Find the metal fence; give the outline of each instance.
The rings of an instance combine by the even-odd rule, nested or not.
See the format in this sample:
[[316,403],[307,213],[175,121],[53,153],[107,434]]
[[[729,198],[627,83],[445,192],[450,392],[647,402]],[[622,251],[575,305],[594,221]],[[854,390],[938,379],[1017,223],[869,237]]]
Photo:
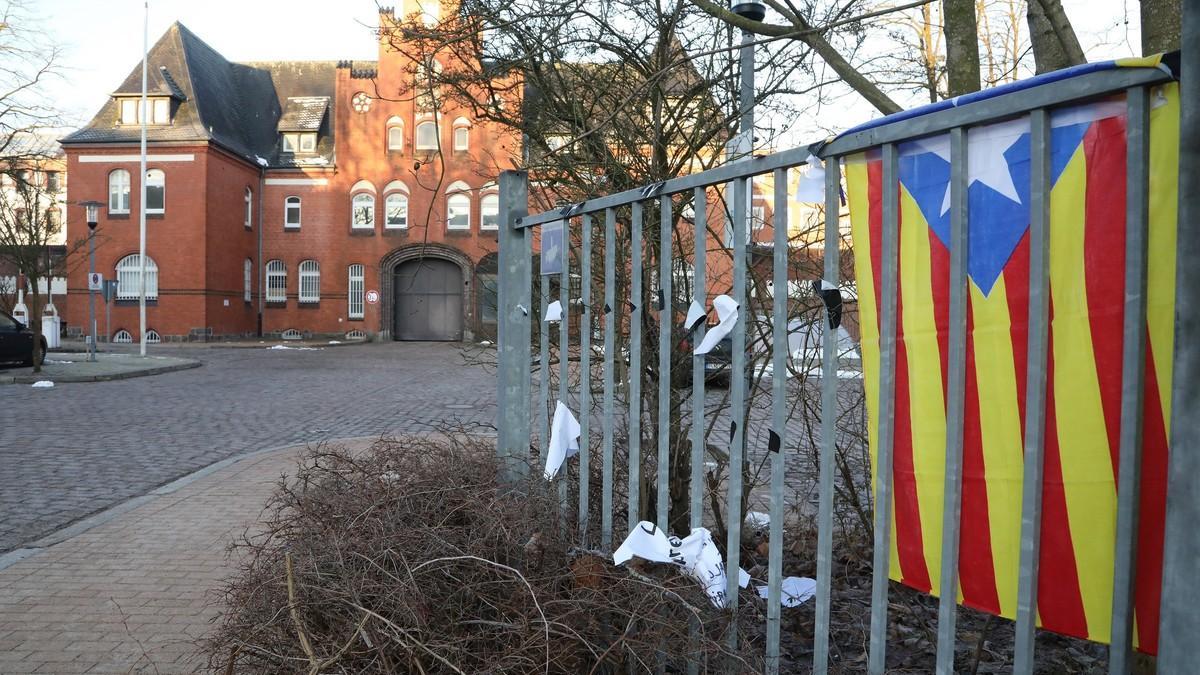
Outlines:
[[[1148,88],[1171,79],[1167,73],[1148,67],[1094,72],[976,103],[957,106],[845,135],[818,148],[826,170],[826,203],[824,279],[839,283],[840,162],[849,155],[876,147],[882,152],[883,224],[878,473],[875,489],[873,580],[869,672],[884,672],[887,635],[893,403],[895,395],[898,198],[897,149],[899,142],[945,132],[951,137],[951,264],[944,539],[942,548],[937,671],[953,671],[962,471],[967,237],[965,138],[967,127],[1022,116],[1029,119],[1032,142],[1029,325],[1044,326],[1048,318],[1049,116],[1051,108],[1124,91],[1128,108],[1128,279],[1135,280],[1127,293],[1124,368],[1133,378],[1123,392],[1120,476],[1111,660],[1113,673],[1130,670],[1133,576],[1140,441],[1135,430],[1143,408],[1139,361],[1144,358],[1144,302],[1148,113]],[[499,454],[511,473],[528,466],[531,441],[536,435],[544,458],[550,395],[549,324],[541,320],[536,362],[532,350],[532,323],[551,300],[547,283],[538,299],[533,297],[533,230],[557,220],[578,232],[582,303],[570,303],[567,262],[561,271],[557,300],[584,317],[578,334],[581,429],[576,514],[584,537],[590,517],[592,451],[598,444],[602,469],[599,545],[609,551],[613,544],[613,466],[615,430],[615,333],[621,320],[641,326],[643,219],[649,209],[660,209],[659,287],[666,304],[660,316],[672,317],[672,196],[690,199],[695,207],[694,300],[706,306],[706,190],[725,189],[732,197],[732,299],[746,309],[749,178],[773,174],[774,225],[773,288],[788,289],[788,170],[809,160],[809,148],[798,148],[729,163],[718,168],[528,216],[528,175],[520,170],[502,173],[499,294]],[[1044,331],[1030,330],[1020,562],[1014,670],[1032,673],[1039,559],[1047,341]],[[794,442],[786,428],[788,336],[786,292],[774,292],[772,302],[772,354],[771,427],[784,451],[770,454],[770,514],[766,660],[768,672],[778,671],[785,465]],[[817,584],[813,671],[825,673],[829,666],[836,415],[823,413],[818,484]],[[703,355],[692,363],[690,480],[692,528],[701,526],[705,443]],[[631,527],[639,512],[640,377],[628,381],[629,479],[627,513]],[[730,470],[726,487],[727,570],[738,570],[744,488],[740,471]],[[625,299],[616,297],[618,265],[615,254],[617,211],[629,208],[631,301],[628,315],[617,320]],[[823,322],[821,411],[836,411],[838,392],[837,332]],[[654,423],[664,429],[668,424],[672,331],[659,329],[657,351],[659,404]],[[591,424],[593,334],[599,313],[604,313],[601,430]],[[657,525],[667,531],[668,439],[659,433],[657,472]],[[603,308],[593,306],[593,230],[604,231]],[[732,336],[732,372],[746,373],[746,311],[740,311]],[[746,432],[736,418],[727,450],[731,467],[742,466]],[[647,364],[638,329],[629,340],[629,372],[638,373]],[[745,410],[747,390],[745,377],[731,377],[731,411]],[[559,400],[567,400],[570,363],[564,352],[559,357]],[[729,573],[727,594],[732,612],[737,610],[738,574]],[[528,414],[534,395],[530,374],[533,363],[540,364],[533,420]],[[560,351],[570,343],[567,320],[558,325]],[[1180,633],[1163,626],[1163,648]],[[567,482],[559,480],[562,499],[568,499]]]

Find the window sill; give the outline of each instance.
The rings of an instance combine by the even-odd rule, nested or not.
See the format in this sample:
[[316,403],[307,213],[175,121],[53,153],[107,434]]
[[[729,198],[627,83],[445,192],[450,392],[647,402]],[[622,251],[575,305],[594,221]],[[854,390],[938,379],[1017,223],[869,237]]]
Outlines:
[[365,321],[365,317],[347,317],[346,321],[351,322],[363,322]]
[[320,300],[314,301],[298,301],[298,309],[317,309],[320,305]]
[[107,216],[107,220],[129,220],[131,216],[129,212],[109,212]]
[[[113,301],[116,306],[139,306],[140,302],[139,298],[131,298],[127,299],[117,299]],[[146,306],[153,306],[157,305],[157,297],[152,298],[147,296],[146,301]]]
[[393,227],[391,228],[385,228],[382,233],[386,236],[407,236],[408,232],[408,228]]
[[472,234],[472,230],[469,228],[458,228],[452,229],[446,228],[446,235],[454,237],[463,236],[467,236]]
[[285,225],[283,229],[284,232],[300,232],[302,227],[298,226],[291,226]]
[[352,227],[349,232],[351,236],[374,236],[376,232],[374,227],[369,228],[361,227]]
[[165,215],[164,213],[149,213],[149,211],[146,215],[147,220],[160,220],[164,219]]
[[285,300],[276,300],[267,299],[265,302],[266,306],[269,307],[279,308],[286,307],[287,301]]

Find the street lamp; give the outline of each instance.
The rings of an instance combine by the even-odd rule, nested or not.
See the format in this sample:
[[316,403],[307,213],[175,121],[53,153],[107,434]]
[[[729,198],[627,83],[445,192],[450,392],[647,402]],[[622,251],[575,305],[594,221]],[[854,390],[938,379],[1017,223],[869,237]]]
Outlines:
[[87,226],[89,230],[88,240],[89,244],[89,314],[90,338],[88,361],[93,363],[96,359],[95,353],[97,340],[94,302],[95,296],[91,281],[95,271],[94,232],[98,222],[99,208],[104,205],[99,201],[90,200],[79,203],[85,208]]

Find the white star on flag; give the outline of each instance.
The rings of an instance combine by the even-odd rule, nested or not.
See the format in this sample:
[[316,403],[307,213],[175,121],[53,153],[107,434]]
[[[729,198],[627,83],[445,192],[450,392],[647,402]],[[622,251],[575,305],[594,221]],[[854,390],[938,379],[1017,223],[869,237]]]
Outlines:
[[[1020,203],[1020,198],[1012,178],[1008,163],[1003,155],[1028,131],[1028,122],[1022,118],[997,124],[973,128],[967,132],[968,146],[968,187],[977,182],[982,183],[1014,202]],[[944,134],[933,138],[917,141],[917,145],[925,151],[938,155],[948,163],[950,162],[950,149],[949,136]],[[950,209],[950,186],[948,182],[941,207],[941,215],[945,215]]]

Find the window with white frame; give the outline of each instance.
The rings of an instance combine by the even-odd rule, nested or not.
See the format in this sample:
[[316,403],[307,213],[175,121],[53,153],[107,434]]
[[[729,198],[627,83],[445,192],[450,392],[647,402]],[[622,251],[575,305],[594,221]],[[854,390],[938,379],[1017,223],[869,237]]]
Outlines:
[[124,344],[132,343],[133,339],[131,333],[123,328],[114,333],[112,340],[113,343]]
[[252,227],[253,209],[253,192],[251,188],[247,186],[244,190],[244,227],[248,229]]
[[469,129],[470,125],[469,121],[464,118],[459,118],[454,122],[453,129],[453,137],[452,146],[454,151],[464,151],[468,150],[469,144]]
[[352,228],[372,229],[374,225],[375,195],[367,193],[358,193],[352,199]]
[[145,187],[146,201],[146,213],[151,214],[163,214],[165,210],[165,175],[163,171],[159,169],[149,169],[146,174],[146,183]]
[[402,151],[404,147],[404,130],[403,121],[397,117],[393,117],[388,120],[386,130],[386,143],[388,151],[398,152]]
[[447,229],[456,230],[465,230],[470,228],[470,199],[467,194],[460,193],[450,194],[447,200]]
[[416,127],[415,147],[417,150],[432,151],[437,149],[437,124],[433,121],[428,120],[419,123]]
[[146,336],[146,342],[150,344],[156,344],[161,343],[161,336],[156,330],[152,329],[147,329]]
[[389,229],[405,229],[408,225],[408,197],[405,193],[396,192],[386,195],[385,202],[385,227]]
[[[150,98],[148,101],[150,113],[146,120],[147,125],[163,125],[170,124],[170,98]],[[127,125],[140,124],[141,118],[139,114],[143,109],[139,98],[131,97],[121,97],[120,102],[120,124]]]
[[481,219],[480,230],[496,230],[499,226],[499,196],[493,193],[484,195],[481,199]]
[[285,199],[285,220],[284,224],[285,228],[292,229],[301,227],[301,198],[297,196],[290,196]]
[[109,199],[108,210],[110,214],[128,214],[130,210],[130,173],[124,169],[115,169],[109,173]]
[[286,265],[280,260],[272,260],[267,262],[266,269],[266,302],[286,302]]
[[314,260],[306,260],[299,263],[299,289],[298,302],[303,303],[317,303],[320,299],[320,272],[319,263]]
[[253,264],[250,258],[246,258],[244,261],[244,289],[243,296],[244,302],[248,303],[252,301],[252,270]]
[[315,152],[317,135],[314,133],[305,133],[299,135],[299,150],[303,153],[308,153]]
[[751,224],[752,231],[758,231],[764,229],[766,222],[766,206],[762,204],[756,204],[752,207]]
[[348,270],[348,306],[347,310],[349,319],[362,319],[364,316],[364,290],[365,286],[364,277],[364,266],[361,264],[351,264]]
[[[135,253],[121,259],[117,264],[115,270],[118,283],[117,300],[131,300],[140,298],[141,288],[141,257]],[[145,295],[148,300],[157,299],[158,287],[158,269],[156,264],[148,255],[145,260]]]

